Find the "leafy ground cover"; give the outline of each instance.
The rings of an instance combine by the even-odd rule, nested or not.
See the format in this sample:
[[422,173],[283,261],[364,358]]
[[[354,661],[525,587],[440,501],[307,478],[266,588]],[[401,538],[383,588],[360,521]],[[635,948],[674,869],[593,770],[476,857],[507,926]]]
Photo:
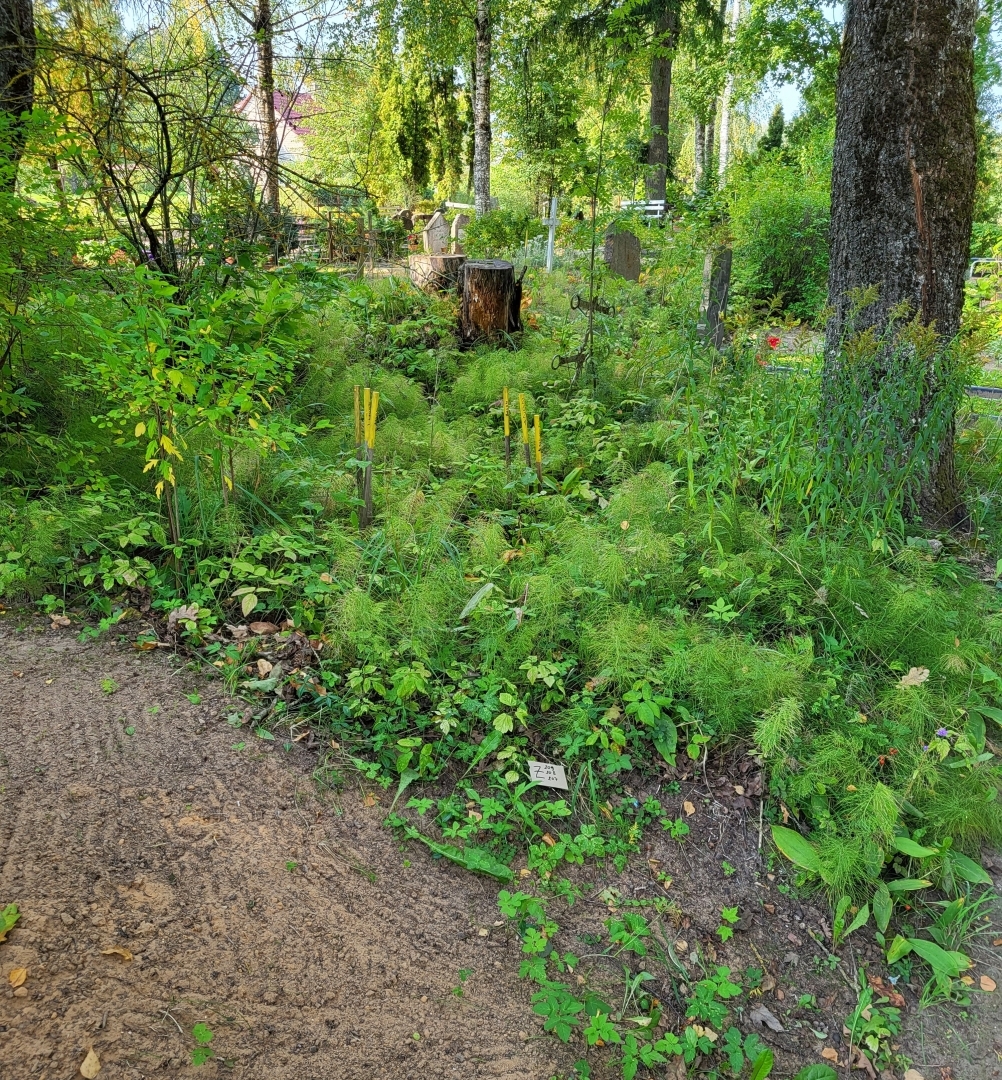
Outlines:
[[[774,1054],[757,1033],[736,1026],[733,1000],[758,988],[698,946],[689,965],[675,970],[682,1007],[672,1014],[644,988],[650,963],[672,971],[674,944],[652,928],[671,911],[671,887],[648,908],[609,903],[601,946],[626,959],[625,992],[615,1001],[578,992],[575,951],[555,944],[566,911],[585,895],[574,868],[598,863],[622,873],[653,831],[684,845],[687,813],[668,799],[698,772],[718,776],[726,759],[734,793],[760,815],[762,835],[796,871],[791,887],[828,898],[830,952],[865,927],[882,951],[881,977],[915,984],[923,1002],[965,1002],[990,988],[970,975],[972,940],[983,931],[991,881],[978,861],[983,845],[999,843],[1000,609],[994,556],[998,430],[974,416],[958,441],[975,530],[969,538],[927,536],[906,523],[911,461],[894,470],[864,437],[847,447],[818,448],[814,424],[818,374],[794,325],[774,335],[749,315],[735,318],[733,347],[720,356],[699,345],[695,323],[706,228],[696,219],[673,230],[644,230],[651,256],[643,285],[599,281],[613,313],[594,315],[593,351],[578,381],[556,361],[580,349],[587,323],[570,298],[588,287],[583,266],[527,278],[524,337],[513,346],[458,350],[453,300],[427,297],[394,277],[364,282],[302,268],[265,274],[246,267],[179,292],[145,269],[100,273],[72,294],[53,293],[21,408],[33,426],[13,424],[0,458],[0,597],[61,617],[78,608],[98,613],[99,631],[123,632],[137,613],[157,620],[138,646],[180,644],[256,703],[233,719],[265,740],[290,741],[308,724],[337,748],[321,779],[338,786],[353,769],[383,791],[388,823],[402,839],[497,882],[501,913],[521,940],[536,1007],[557,1039],[610,1050],[626,1078],[676,1060],[714,1075],[769,1076]],[[831,1063],[864,1053],[874,1068],[896,1066],[894,983],[853,979],[859,994]],[[353,397],[364,386],[379,394],[373,477],[375,524],[360,531]],[[543,484],[522,457],[520,395],[528,418],[540,417]],[[527,780],[528,760],[557,761],[567,769],[568,789],[547,792]],[[723,904],[715,936],[724,947],[743,913]],[[823,454],[843,453],[845,483],[824,482]],[[505,465],[502,405],[508,388],[515,450]]]

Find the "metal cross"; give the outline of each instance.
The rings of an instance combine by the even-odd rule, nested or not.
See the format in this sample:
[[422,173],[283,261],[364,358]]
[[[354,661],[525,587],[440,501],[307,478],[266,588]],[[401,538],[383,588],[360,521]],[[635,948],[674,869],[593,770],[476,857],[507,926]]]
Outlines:
[[556,196],[552,196],[550,206],[550,217],[542,219],[542,223],[549,229],[546,253],[546,268],[547,272],[552,272],[553,266],[555,235],[558,223],[557,210],[558,201]]

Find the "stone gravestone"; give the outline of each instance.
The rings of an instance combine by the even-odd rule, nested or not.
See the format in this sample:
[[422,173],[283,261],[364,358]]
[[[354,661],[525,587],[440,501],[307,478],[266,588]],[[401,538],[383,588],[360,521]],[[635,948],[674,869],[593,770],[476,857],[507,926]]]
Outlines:
[[610,271],[628,280],[638,281],[641,269],[641,247],[639,239],[633,233],[622,231],[611,231],[606,234],[604,248],[604,259]]
[[459,213],[453,221],[451,231],[451,238],[452,242],[451,249],[453,254],[464,254],[463,242],[465,241],[466,229],[470,220],[470,216],[464,213]]
[[423,234],[424,250],[426,254],[439,255],[447,252],[449,237],[449,226],[442,212],[437,210],[424,229]]

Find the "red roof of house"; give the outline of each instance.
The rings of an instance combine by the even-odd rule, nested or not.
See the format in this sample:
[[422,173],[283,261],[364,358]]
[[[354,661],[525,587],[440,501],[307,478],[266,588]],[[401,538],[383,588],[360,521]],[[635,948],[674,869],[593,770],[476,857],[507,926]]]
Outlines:
[[[297,135],[309,135],[311,130],[301,122],[312,114],[314,100],[311,94],[305,92],[291,95],[277,89],[272,94],[277,121],[286,123]],[[234,110],[242,113],[255,100],[255,93],[249,93],[237,103]]]

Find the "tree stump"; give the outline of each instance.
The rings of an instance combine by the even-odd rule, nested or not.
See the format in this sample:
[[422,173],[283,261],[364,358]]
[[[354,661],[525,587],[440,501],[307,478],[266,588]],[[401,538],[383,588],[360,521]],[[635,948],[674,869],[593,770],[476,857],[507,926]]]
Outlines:
[[504,334],[510,335],[522,330],[520,309],[522,292],[522,276],[516,280],[512,263],[503,260],[488,259],[466,261],[462,276],[462,297],[459,319],[460,339],[465,346],[484,340],[493,340]]
[[448,291],[457,287],[462,269],[466,259],[465,255],[444,253],[435,255],[411,253],[408,259],[411,280],[415,286],[427,292],[437,291],[442,292]]

